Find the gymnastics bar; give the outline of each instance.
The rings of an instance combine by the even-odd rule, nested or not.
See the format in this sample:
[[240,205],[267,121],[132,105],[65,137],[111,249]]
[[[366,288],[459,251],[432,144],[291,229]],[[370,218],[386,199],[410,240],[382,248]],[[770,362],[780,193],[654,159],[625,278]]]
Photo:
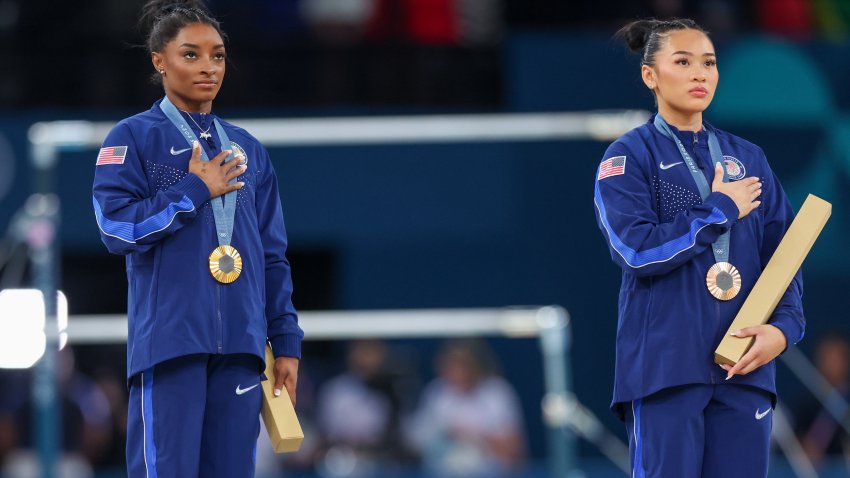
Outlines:
[[[374,144],[407,144],[530,141],[591,139],[601,141],[610,141],[646,121],[650,114],[643,110],[579,112],[406,116],[262,119],[252,118],[228,120],[249,131],[267,147],[282,146],[304,146]],[[50,160],[60,150],[76,150],[99,146],[115,122],[63,121],[34,123],[28,131],[35,162]]]
[[[543,360],[546,402],[575,402],[571,382],[569,313],[560,306],[516,307],[484,309],[421,309],[334,311],[304,311],[299,313],[299,323],[304,330],[306,340],[345,340],[361,338],[382,338],[386,339],[497,336],[512,338],[539,338]],[[68,318],[68,343],[72,345],[111,344],[127,343],[127,315],[76,315]],[[550,414],[544,413],[553,476],[562,477],[578,476],[574,434],[565,428],[563,421],[551,419]]]
[[[567,317],[566,311],[558,307],[524,308],[511,308],[479,309],[419,309],[336,311],[299,311],[299,323],[304,330],[306,340],[345,340],[376,337],[397,339],[404,338],[466,337],[479,336],[504,336],[514,338],[532,338],[540,336],[553,326],[544,320],[548,311],[555,311],[556,315]],[[68,318],[68,341],[72,344],[118,344],[127,342],[127,315],[75,315]]]

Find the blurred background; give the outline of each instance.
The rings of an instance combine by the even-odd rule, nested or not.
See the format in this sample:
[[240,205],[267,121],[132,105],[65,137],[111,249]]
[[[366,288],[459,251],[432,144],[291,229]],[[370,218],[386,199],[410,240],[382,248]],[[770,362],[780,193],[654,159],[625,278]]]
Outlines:
[[[807,336],[798,348],[821,370],[846,418],[850,384],[849,324],[850,255],[846,246],[850,227],[850,3],[846,0],[242,0],[211,0],[207,3],[229,36],[227,77],[213,110],[224,118],[304,118],[482,113],[571,112],[653,108],[653,99],[639,79],[639,62],[611,35],[628,20],[644,17],[692,16],[710,32],[718,53],[721,84],[706,120],[762,146],[796,210],[810,192],[833,203],[833,215],[804,266]],[[619,278],[594,219],[592,180],[608,140],[555,140],[395,145],[313,145],[269,148],[279,179],[289,238],[296,307],[302,310],[469,308],[555,304],[570,313],[572,386],[576,397],[612,436],[625,440],[622,424],[609,412]],[[545,387],[539,341],[530,338],[384,339],[305,341],[297,406],[307,437],[300,453],[280,457],[259,446],[258,473],[268,476],[548,476],[549,451],[540,406]],[[146,109],[163,93],[148,81],[152,70],[137,23],[142,1],[88,0],[84,2],[0,0],[0,290],[34,286],[29,247],[13,239],[12,219],[35,187],[26,132],[35,121],[84,120],[113,122]],[[74,476],[122,477],[126,426],[125,349],[124,344],[72,344],[58,356],[64,449]],[[61,216],[58,287],[66,293],[70,316],[126,313],[125,259],[109,255],[100,242],[90,200],[96,148],[62,154],[55,173]],[[850,437],[787,367],[779,365],[779,390],[792,431],[819,476],[850,476]],[[31,447],[31,370],[0,370],[0,476],[26,476]],[[578,461],[587,476],[625,476],[593,440],[578,440]],[[778,448],[771,477],[796,476]]]

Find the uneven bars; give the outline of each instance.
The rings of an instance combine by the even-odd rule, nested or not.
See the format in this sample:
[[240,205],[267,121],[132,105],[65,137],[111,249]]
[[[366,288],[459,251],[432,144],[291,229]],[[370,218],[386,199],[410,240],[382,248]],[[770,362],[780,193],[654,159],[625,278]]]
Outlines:
[[[642,110],[623,110],[617,111],[564,112],[556,113],[529,113],[363,117],[261,119],[234,119],[229,121],[249,131],[267,147],[278,146],[362,144],[417,144],[459,142],[536,141],[563,139],[589,139],[603,141],[612,140],[647,120],[649,112]],[[99,146],[115,122],[63,121],[34,123],[29,129],[29,141],[34,146],[42,145],[48,148],[72,150]]]

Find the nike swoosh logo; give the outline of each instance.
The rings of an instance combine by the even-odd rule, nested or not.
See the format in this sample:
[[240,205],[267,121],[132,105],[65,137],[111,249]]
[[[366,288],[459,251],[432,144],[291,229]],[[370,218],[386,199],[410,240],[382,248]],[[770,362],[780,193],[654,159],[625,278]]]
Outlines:
[[768,408],[763,412],[759,412],[758,408],[755,413],[755,418],[756,420],[760,420],[765,417],[768,413],[770,413],[772,409]]
[[187,151],[188,151],[192,148],[188,148],[177,150],[174,149],[174,146],[172,146],[170,150],[171,155],[175,155],[175,156]]
[[680,162],[682,161],[674,163],[665,165],[663,162],[659,163],[659,165],[660,169],[665,170],[666,170],[680,164],[683,164],[683,162]]
[[237,386],[235,391],[236,395],[242,395],[255,388],[259,386],[259,382],[258,384],[254,384],[253,386],[243,389],[240,388],[241,384]]

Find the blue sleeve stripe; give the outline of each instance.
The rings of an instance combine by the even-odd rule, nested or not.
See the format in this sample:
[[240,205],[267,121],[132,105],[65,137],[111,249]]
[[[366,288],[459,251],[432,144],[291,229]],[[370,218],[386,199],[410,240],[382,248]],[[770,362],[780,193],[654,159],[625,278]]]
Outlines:
[[696,241],[696,237],[701,230],[710,225],[727,223],[727,219],[723,212],[714,207],[706,218],[696,218],[692,221],[688,232],[667,242],[653,248],[641,251],[637,251],[629,247],[618,237],[609,224],[597,181],[595,187],[595,195],[594,200],[602,223],[606,231],[613,249],[622,257],[626,264],[633,268],[638,268],[657,263],[669,261],[679,254],[693,247]]
[[165,229],[171,225],[178,213],[195,211],[195,207],[189,197],[184,195],[179,202],[167,204],[166,208],[137,224],[110,220],[103,215],[102,210],[97,200],[93,196],[93,205],[98,225],[103,234],[130,243],[135,243],[140,239]]

